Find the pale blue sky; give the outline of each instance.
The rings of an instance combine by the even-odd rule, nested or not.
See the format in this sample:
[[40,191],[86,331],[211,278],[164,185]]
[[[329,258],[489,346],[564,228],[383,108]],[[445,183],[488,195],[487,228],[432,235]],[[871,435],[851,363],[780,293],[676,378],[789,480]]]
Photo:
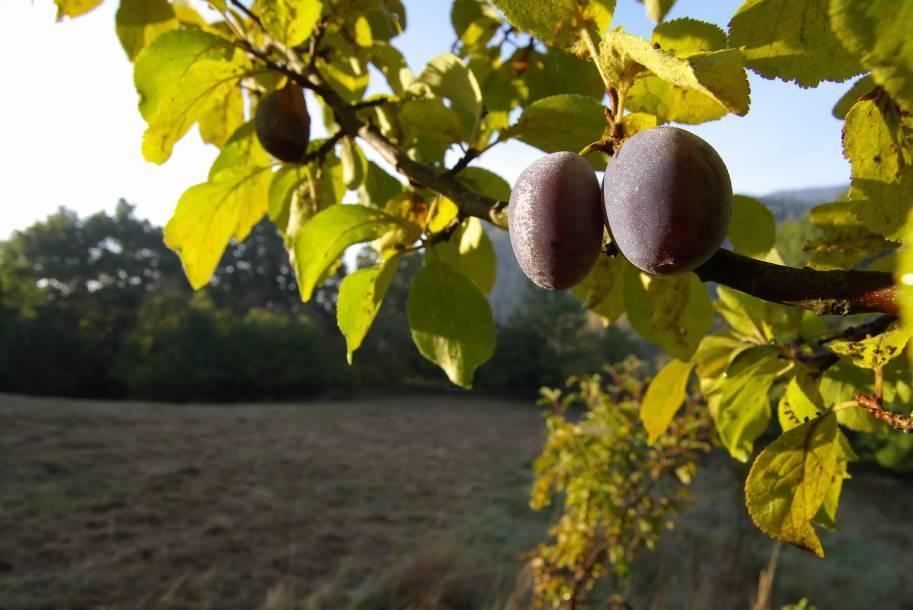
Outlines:
[[[120,196],[138,205],[138,214],[160,224],[166,222],[183,190],[204,179],[217,151],[202,144],[195,130],[179,143],[171,160],[161,168],[144,162],[139,152],[144,124],[136,109],[131,67],[116,41],[113,25],[115,2],[110,0],[91,14],[71,22],[55,23],[53,0],[0,0],[0,22],[9,25],[0,41],[7,89],[0,98],[0,165],[5,169],[0,184],[0,239],[65,205],[85,214],[113,208]],[[747,118],[730,117],[692,129],[715,146],[728,165],[736,192],[759,194],[786,189],[847,183],[850,170],[840,151],[841,122],[831,117],[830,109],[850,83],[823,85],[813,91],[751,75],[752,107]],[[454,36],[449,20],[449,0],[406,0],[409,27],[398,43],[416,74],[428,59],[449,49]],[[542,152],[520,143],[512,143],[492,149],[479,163],[511,181]],[[688,15],[724,26],[741,2],[737,0],[679,0],[668,18]],[[652,26],[635,0],[619,0],[614,24],[639,35],[648,35]]]

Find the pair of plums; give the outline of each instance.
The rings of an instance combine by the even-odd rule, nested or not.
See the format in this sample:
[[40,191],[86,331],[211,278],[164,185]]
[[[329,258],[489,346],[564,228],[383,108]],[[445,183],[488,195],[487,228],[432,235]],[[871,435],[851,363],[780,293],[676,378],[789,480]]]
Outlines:
[[508,211],[511,245],[521,269],[536,285],[549,290],[562,290],[574,286],[590,272],[601,251],[605,226],[619,251],[634,267],[657,276],[691,271],[707,261],[724,241],[731,217],[732,186],[728,172],[718,153],[706,141],[683,129],[664,126],[635,133],[615,152],[606,169],[601,190],[591,164],[573,152],[552,153],[532,163],[520,175],[511,194]]

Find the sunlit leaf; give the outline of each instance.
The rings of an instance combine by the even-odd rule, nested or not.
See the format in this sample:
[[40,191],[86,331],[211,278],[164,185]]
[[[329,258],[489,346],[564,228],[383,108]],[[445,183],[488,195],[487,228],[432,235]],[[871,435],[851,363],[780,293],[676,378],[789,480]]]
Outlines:
[[585,24],[593,34],[598,35],[607,29],[611,21],[615,6],[615,0],[591,0],[585,3],[574,0],[543,0],[532,2],[525,0],[494,0],[494,4],[504,12],[511,24],[522,30],[527,31],[549,45],[561,47],[568,50],[580,50],[579,27]]
[[346,276],[340,285],[337,303],[337,320],[339,328],[346,339],[348,361],[351,365],[354,352],[360,347],[375,318],[399,264],[399,256],[393,256],[376,266],[358,270]]
[[297,46],[306,40],[311,34],[320,16],[323,6],[322,0],[257,0],[254,7],[268,33],[275,40],[289,47]]
[[733,209],[732,216],[728,231],[728,237],[737,252],[756,258],[762,258],[773,247],[776,236],[776,224],[773,214],[765,205],[756,199],[742,195],[735,195],[732,202]]
[[831,486],[837,467],[838,450],[836,417],[831,413],[823,417],[810,421],[785,432],[759,455],[752,467],[746,482],[746,502],[749,513],[757,526],[768,535],[808,551],[820,557],[824,556],[823,549],[811,522],[820,509]]
[[57,21],[63,20],[66,17],[77,17],[90,11],[100,5],[103,0],[54,0],[58,8]]
[[841,43],[832,31],[828,11],[829,0],[746,0],[729,22],[729,46],[742,48],[750,68],[764,77],[794,81],[802,87],[814,87],[824,80],[842,81],[863,71],[859,62]]
[[683,362],[679,360],[673,360],[660,370],[648,387],[641,406],[640,416],[648,435],[648,442],[652,444],[662,435],[666,432],[673,419],[675,414],[685,399],[688,379],[694,366],[694,362]]
[[481,221],[477,218],[468,218],[458,227],[447,241],[435,244],[434,248],[440,260],[472,280],[483,294],[488,294],[494,285],[496,274],[496,254],[490,239],[484,229]]
[[625,268],[629,264],[621,257],[600,256],[591,270],[584,279],[571,289],[572,293],[580,300],[583,307],[598,316],[607,325],[615,321],[625,311],[624,298],[624,280]]
[[567,151],[575,152],[600,138],[606,126],[602,105],[592,97],[578,95],[566,94],[552,96],[536,101],[525,109],[519,121],[511,130],[511,135],[522,141],[548,152]]
[[895,325],[892,329],[875,336],[859,340],[836,340],[829,343],[828,348],[832,351],[847,358],[858,367],[870,369],[882,367],[888,362],[902,353],[913,332],[913,327],[900,325]]
[[310,300],[314,290],[327,269],[337,261],[348,246],[373,240],[404,222],[377,209],[358,205],[333,205],[319,213],[303,224],[295,237],[294,248],[294,264],[302,300],[306,302]]
[[125,51],[131,61],[155,38],[162,33],[176,28],[178,24],[175,12],[171,4],[165,0],[121,0],[116,15],[116,32]]

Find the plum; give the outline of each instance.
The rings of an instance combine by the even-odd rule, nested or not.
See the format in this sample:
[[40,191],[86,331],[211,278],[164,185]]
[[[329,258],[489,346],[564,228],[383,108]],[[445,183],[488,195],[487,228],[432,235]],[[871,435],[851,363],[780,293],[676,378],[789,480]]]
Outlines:
[[255,131],[262,146],[274,157],[284,162],[291,163],[300,163],[307,153],[309,141],[310,120],[302,88],[290,83],[284,87],[270,93],[261,99],[257,107],[254,122]]
[[603,192],[605,215],[611,235],[623,256],[636,267],[651,274],[663,275],[690,271],[707,261],[717,250],[725,239],[732,212],[732,188],[727,168],[719,155],[706,141],[687,131],[676,127],[663,126],[639,132],[626,141],[610,160],[604,177]]
[[508,215],[511,244],[520,268],[534,284],[548,290],[561,290],[569,288],[582,280],[593,267],[601,250],[604,225],[599,184],[591,165],[579,155],[569,152],[555,152],[535,161],[520,173],[510,197]]

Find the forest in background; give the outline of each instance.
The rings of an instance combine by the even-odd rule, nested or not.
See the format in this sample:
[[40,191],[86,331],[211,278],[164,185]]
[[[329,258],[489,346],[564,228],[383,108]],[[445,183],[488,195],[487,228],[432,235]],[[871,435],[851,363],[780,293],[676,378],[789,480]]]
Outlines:
[[[229,246],[209,287],[194,293],[185,280],[178,257],[163,245],[161,228],[136,217],[134,207],[122,200],[113,214],[101,212],[83,219],[66,208],[0,243],[0,391],[36,395],[93,398],[133,398],[181,402],[279,400],[301,400],[318,394],[350,392],[363,388],[448,387],[444,374],[417,354],[410,338],[404,303],[420,258],[407,256],[367,340],[350,367],[346,362],[344,341],[336,328],[335,307],[338,286],[346,271],[343,265],[310,303],[303,304],[280,237],[268,222],[260,223],[244,243]],[[568,375],[639,354],[641,348],[622,327],[604,328],[589,317],[570,293],[547,293],[535,289],[516,271],[500,270],[499,341],[495,357],[480,370],[476,388],[531,395],[542,385],[557,385]],[[366,248],[352,261],[357,268],[372,263],[372,252]]]

